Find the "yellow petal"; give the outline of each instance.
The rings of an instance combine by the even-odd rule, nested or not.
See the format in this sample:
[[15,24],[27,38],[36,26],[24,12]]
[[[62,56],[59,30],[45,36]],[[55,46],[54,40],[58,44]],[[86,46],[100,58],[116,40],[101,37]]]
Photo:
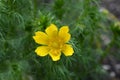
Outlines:
[[65,56],[69,56],[73,55],[74,51],[71,45],[65,44],[62,50],[62,52],[63,52]]
[[63,26],[61,27],[59,32],[61,33],[65,32],[63,33],[68,33],[69,31],[69,27],[67,26]]
[[63,40],[64,43],[68,42],[70,40],[71,36],[69,33],[61,32],[63,33],[59,33],[59,38],[60,36],[61,40]]
[[58,61],[60,59],[61,53],[60,51],[53,51],[48,54],[51,56],[51,57],[53,61]]
[[55,37],[58,32],[58,28],[55,26],[57,25],[51,24],[45,31],[49,37]]
[[35,33],[35,36],[33,36],[33,40],[34,39],[36,43],[41,44],[47,44],[48,42],[48,37],[44,32],[38,31]]
[[42,56],[46,56],[49,52],[50,48],[49,50],[48,46],[39,46],[41,47],[36,47],[38,48],[34,51],[38,54],[36,55]]
[[71,36],[68,32],[69,31],[69,27],[68,26],[65,26],[61,27],[59,32],[59,36],[63,41],[65,43],[69,41]]

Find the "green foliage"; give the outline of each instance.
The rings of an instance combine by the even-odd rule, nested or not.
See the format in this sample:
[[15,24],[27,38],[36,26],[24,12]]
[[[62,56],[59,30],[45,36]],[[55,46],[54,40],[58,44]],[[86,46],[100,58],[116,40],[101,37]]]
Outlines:
[[[113,53],[115,53],[110,51],[112,48],[117,47],[116,54],[118,53],[120,56],[120,42],[119,44],[120,38],[120,28],[116,27],[120,27],[120,25],[114,25],[116,21],[117,20],[113,21],[112,19],[108,19],[108,16],[101,12],[100,11],[99,1],[97,0],[75,0],[77,1],[71,0],[52,0],[48,3],[44,3],[48,0],[0,0],[0,80],[102,80],[106,77],[107,73],[102,69],[101,62],[108,54]],[[49,56],[43,57],[37,56],[35,52],[34,51],[37,46],[32,37],[34,34],[34,32],[40,30],[40,31],[44,31],[49,24],[54,23],[59,27],[64,25],[68,25],[70,29],[70,32],[72,35],[71,39],[69,43],[73,46],[75,52],[73,56],[69,57],[64,57],[66,56],[62,55],[60,60],[56,62],[53,62]],[[103,35],[107,36],[109,38],[110,42],[106,44],[105,40],[103,39]],[[108,23],[111,22],[111,24]]]

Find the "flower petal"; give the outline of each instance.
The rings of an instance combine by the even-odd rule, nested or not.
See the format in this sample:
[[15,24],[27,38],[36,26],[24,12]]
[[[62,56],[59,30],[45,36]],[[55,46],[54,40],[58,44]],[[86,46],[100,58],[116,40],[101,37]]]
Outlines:
[[59,32],[59,36],[63,41],[65,43],[69,41],[71,36],[68,32],[69,31],[69,27],[68,26],[65,26],[61,27]]
[[61,41],[62,39],[64,43],[68,42],[70,40],[71,36],[69,33],[61,32],[60,31],[59,36],[61,39]]
[[73,55],[74,51],[71,45],[65,44],[62,50],[62,52],[63,52],[65,56],[69,56]]
[[48,37],[44,32],[38,31],[35,33],[35,36],[33,36],[33,40],[34,39],[36,43],[41,44],[47,44],[48,42]]
[[69,27],[67,26],[63,26],[61,27],[59,32],[61,33],[65,32],[63,33],[68,33],[69,31]]
[[48,46],[39,46],[41,47],[36,47],[38,48],[34,51],[38,54],[37,55],[41,56],[45,56],[49,53],[50,49],[49,50]]
[[51,24],[45,31],[49,37],[55,37],[56,36],[58,32],[58,28],[55,26],[57,25]]
[[58,61],[60,59],[61,53],[60,51],[51,51],[49,54],[51,57],[53,61]]

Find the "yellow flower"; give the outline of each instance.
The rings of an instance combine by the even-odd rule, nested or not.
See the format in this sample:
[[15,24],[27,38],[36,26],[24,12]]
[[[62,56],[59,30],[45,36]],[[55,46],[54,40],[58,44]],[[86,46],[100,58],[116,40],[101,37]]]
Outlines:
[[57,29],[56,25],[52,24],[45,30],[45,33],[40,31],[35,32],[35,36],[33,36],[33,40],[34,39],[36,43],[43,45],[38,47],[37,48],[35,51],[37,54],[37,55],[42,56],[42,57],[47,55],[49,54],[53,61],[58,61],[60,59],[61,53],[61,52],[64,53],[65,56],[69,56],[73,55],[74,51],[71,45],[66,43],[70,40],[71,35],[67,32],[69,32],[69,28],[70,27],[66,26],[61,27],[59,31],[58,32],[58,27]]

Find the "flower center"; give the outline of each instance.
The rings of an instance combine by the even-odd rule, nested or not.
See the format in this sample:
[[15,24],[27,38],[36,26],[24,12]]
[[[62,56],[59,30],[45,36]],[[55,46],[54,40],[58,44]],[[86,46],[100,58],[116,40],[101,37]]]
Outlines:
[[53,48],[59,48],[59,44],[57,42],[53,42],[52,45]]
[[60,41],[62,40],[52,40],[54,41],[50,41],[48,46],[52,49],[54,49],[61,50],[61,49],[63,45],[64,44]]
[[54,49],[60,49],[60,43],[58,42],[50,42],[49,46]]

